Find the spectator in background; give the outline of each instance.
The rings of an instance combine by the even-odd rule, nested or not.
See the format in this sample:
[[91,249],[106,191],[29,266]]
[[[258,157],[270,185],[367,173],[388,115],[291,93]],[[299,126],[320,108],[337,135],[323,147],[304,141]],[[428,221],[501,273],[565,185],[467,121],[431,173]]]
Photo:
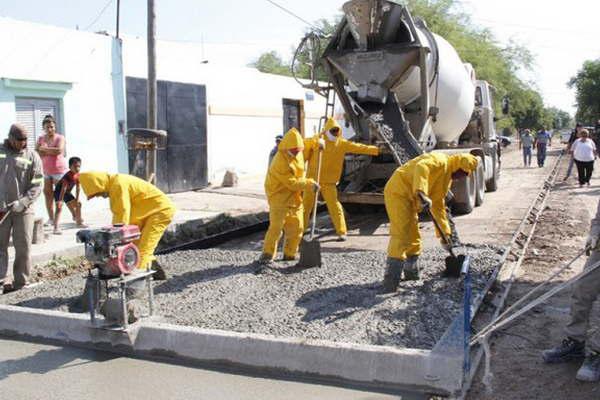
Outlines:
[[523,162],[524,167],[530,167],[531,163],[532,153],[532,147],[534,142],[534,138],[529,129],[525,129],[521,134],[519,144],[519,148],[522,149],[523,155]]
[[545,162],[546,157],[547,147],[551,146],[551,134],[543,128],[537,132],[534,143],[537,151],[537,155],[538,167],[543,167]]
[[283,138],[283,135],[277,135],[275,138],[275,145],[273,149],[271,151],[269,155],[269,167],[273,159],[277,153],[279,144]]
[[574,165],[574,158],[572,157],[571,148],[573,144],[579,137],[579,135],[583,127],[581,123],[577,123],[575,128],[571,133],[567,146],[567,151],[569,152],[570,158],[568,167],[566,175],[564,179],[565,182],[570,176]]
[[593,171],[594,163],[597,153],[594,141],[590,139],[588,130],[582,129],[580,133],[580,138],[575,141],[572,146],[571,151],[578,170],[579,186],[581,187],[585,184],[590,187],[590,179]]
[[[73,221],[76,222],[78,228],[85,228],[81,214],[81,203],[79,200],[80,191],[79,174],[81,167],[81,159],[78,157],[71,157],[69,160],[69,170],[56,184],[54,194],[54,198],[56,205],[54,224],[54,234],[62,234],[59,225],[63,202],[66,204],[73,217]],[[72,191],[75,187],[76,194],[73,196]]]
[[46,115],[43,120],[42,124],[45,134],[38,139],[36,146],[36,150],[39,154],[42,160],[44,179],[44,187],[43,192],[44,194],[46,207],[49,219],[46,225],[54,226],[54,186],[63,176],[68,169],[64,155],[65,143],[65,138],[56,132],[56,121],[52,115]]

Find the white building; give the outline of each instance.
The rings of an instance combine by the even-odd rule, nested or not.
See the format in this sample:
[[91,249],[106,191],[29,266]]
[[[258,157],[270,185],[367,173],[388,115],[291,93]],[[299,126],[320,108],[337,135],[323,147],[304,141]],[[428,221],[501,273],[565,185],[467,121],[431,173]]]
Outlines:
[[[129,172],[129,162],[125,132],[128,128],[125,77],[142,78],[146,77],[146,45],[144,39],[126,38],[122,41],[109,36],[13,20],[0,17],[0,137],[5,136],[11,123],[17,121],[26,125],[33,134],[31,144],[42,134],[41,121],[44,115],[51,113],[57,117],[59,132],[65,135],[67,157],[76,155],[83,159],[83,170],[105,170],[111,172]],[[254,69],[227,62],[227,46],[219,51],[205,51],[200,45],[159,41],[157,47],[157,71],[159,80],[200,85],[204,85],[206,90],[206,152],[197,156],[206,157],[207,175],[210,182],[219,184],[225,169],[233,169],[240,173],[255,174],[264,173],[269,152],[274,144],[274,136],[283,132],[283,99],[302,100],[304,104],[306,134],[310,134],[319,126],[319,118],[325,110],[325,99],[311,91],[304,89],[292,78],[263,74]],[[215,60],[210,59],[211,53],[220,54]],[[208,63],[203,63],[205,53],[208,57]],[[38,202],[38,211],[42,210],[42,202]]]

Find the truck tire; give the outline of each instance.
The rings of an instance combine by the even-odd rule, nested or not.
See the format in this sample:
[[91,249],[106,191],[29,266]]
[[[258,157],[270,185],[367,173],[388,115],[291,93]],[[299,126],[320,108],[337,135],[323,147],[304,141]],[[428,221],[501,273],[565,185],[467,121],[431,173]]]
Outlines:
[[452,211],[454,215],[462,215],[470,213],[473,209],[475,205],[476,189],[476,185],[475,174],[472,174],[467,177],[456,181],[455,180],[452,186],[452,191],[455,197],[452,207]]
[[491,192],[495,192],[498,188],[498,183],[500,172],[500,165],[498,155],[496,154],[493,159],[493,173],[492,178],[487,181],[486,182],[486,191]]
[[476,191],[475,202],[475,206],[481,206],[484,201],[484,195],[486,187],[485,182],[485,178],[483,164],[484,163],[480,162],[475,173]]

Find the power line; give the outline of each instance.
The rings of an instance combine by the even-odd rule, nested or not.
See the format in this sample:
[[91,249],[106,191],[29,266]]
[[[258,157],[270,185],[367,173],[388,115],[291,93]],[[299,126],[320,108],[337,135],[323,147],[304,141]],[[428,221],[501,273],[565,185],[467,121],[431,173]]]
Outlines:
[[323,31],[321,29],[312,23],[301,17],[296,14],[288,9],[271,0],[265,0],[269,3],[275,6],[283,11],[315,29],[319,31]]
[[108,8],[113,2],[115,0],[109,0],[101,10],[90,24],[83,29],[86,30],[86,31],[90,29],[102,16]]
[[[63,44],[73,37],[71,32],[69,31],[62,37],[53,44],[40,58],[33,66],[30,70],[30,73],[33,73],[40,65],[58,46]],[[93,20],[84,30],[90,29],[101,17],[110,5],[114,0],[109,0],[96,16]]]

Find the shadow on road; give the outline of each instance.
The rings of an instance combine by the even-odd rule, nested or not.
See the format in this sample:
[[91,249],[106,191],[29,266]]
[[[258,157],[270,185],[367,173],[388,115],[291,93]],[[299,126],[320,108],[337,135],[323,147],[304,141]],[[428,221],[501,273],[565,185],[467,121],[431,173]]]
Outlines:
[[[92,363],[110,361],[121,356],[112,355],[108,353],[94,352],[79,352],[66,348],[56,348],[49,350],[41,350],[30,356],[9,360],[5,360],[0,363],[0,382],[12,375],[23,373],[38,374],[42,375],[58,369],[66,369]],[[74,363],[75,359],[80,361]]]

